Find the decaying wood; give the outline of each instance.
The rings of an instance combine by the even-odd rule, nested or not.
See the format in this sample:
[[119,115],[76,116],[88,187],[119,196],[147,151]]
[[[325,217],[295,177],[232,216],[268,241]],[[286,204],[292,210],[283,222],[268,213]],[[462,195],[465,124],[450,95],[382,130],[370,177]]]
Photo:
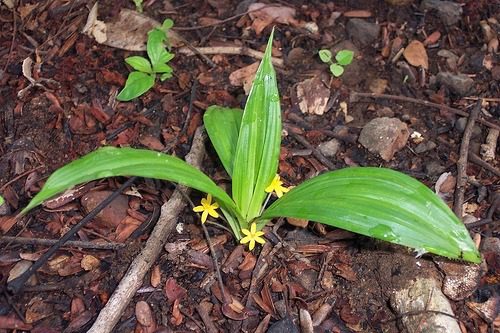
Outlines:
[[[121,281],[104,307],[99,314],[96,320],[88,332],[91,333],[102,333],[111,332],[136,292],[142,284],[145,275],[159,256],[160,252],[167,240],[168,236],[177,223],[178,216],[187,205],[180,191],[186,193],[190,190],[184,186],[177,186],[177,187],[170,199],[161,207],[161,213],[158,221],[143,249],[139,255],[134,259],[124,277]],[[199,127],[195,133],[192,146],[190,151],[185,158],[187,162],[197,168],[200,168],[205,153],[203,128]]]

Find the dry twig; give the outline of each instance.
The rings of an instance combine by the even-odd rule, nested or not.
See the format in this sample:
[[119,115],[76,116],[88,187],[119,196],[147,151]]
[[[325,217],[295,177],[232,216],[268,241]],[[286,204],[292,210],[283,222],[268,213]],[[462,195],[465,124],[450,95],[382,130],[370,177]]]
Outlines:
[[473,127],[481,109],[481,105],[482,101],[478,100],[477,104],[473,109],[470,115],[466,126],[464,132],[460,149],[460,153],[459,158],[457,162],[457,176],[455,196],[454,205],[454,212],[459,218],[463,218],[463,207],[465,187],[467,182],[467,175],[466,171],[469,151],[469,145],[472,134]]
[[[127,272],[104,307],[99,314],[96,320],[88,332],[91,333],[102,333],[111,332],[131,300],[135,293],[142,284],[144,276],[151,267],[158,257],[162,248],[167,240],[168,236],[177,223],[177,218],[180,213],[186,206],[183,196],[180,192],[187,192],[190,190],[183,186],[178,186],[169,201],[162,205],[160,217],[146,244],[141,252],[134,260],[131,264]],[[195,133],[191,149],[188,155],[186,155],[186,161],[195,167],[200,168],[205,153],[203,127],[199,127]]]
[[[444,105],[430,102],[429,101],[417,99],[409,97],[385,94],[369,93],[365,93],[351,92],[350,99],[352,102],[356,102],[359,97],[363,98],[386,99],[394,100],[419,104],[431,107],[440,109],[456,114],[466,117],[470,117],[468,113],[464,111]],[[491,128],[500,129],[500,125],[483,119],[477,119],[478,122]]]

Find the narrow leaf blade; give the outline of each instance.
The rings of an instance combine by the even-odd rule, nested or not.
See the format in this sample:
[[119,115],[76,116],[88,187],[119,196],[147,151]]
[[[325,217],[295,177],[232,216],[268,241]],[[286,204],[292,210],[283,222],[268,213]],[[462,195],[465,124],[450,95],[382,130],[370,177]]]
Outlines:
[[234,109],[217,106],[210,106],[206,111],[203,118],[206,131],[225,169],[231,177],[233,173],[233,166],[239,131],[243,114],[243,110],[239,109]]
[[167,180],[182,184],[212,195],[223,208],[235,213],[235,206],[230,197],[207,176],[197,169],[178,158],[153,151],[140,149],[107,147],[103,147],[80,158],[58,169],[50,176],[42,189],[20,213],[24,214],[44,201],[78,184],[98,179],[116,176],[137,176]]
[[424,185],[413,178],[393,170],[380,168],[349,168],[327,173],[309,180],[298,186],[271,205],[262,215],[262,220],[280,216],[304,218],[383,240],[451,258],[462,259],[476,263],[480,262],[480,256],[463,224],[440,198]]
[[277,171],[281,137],[281,113],[275,72],[271,62],[271,54],[273,33],[271,33],[264,57],[257,71],[245,108],[240,129],[233,168],[233,197],[244,218],[248,221],[259,215],[261,206],[266,194],[264,190],[271,182]]

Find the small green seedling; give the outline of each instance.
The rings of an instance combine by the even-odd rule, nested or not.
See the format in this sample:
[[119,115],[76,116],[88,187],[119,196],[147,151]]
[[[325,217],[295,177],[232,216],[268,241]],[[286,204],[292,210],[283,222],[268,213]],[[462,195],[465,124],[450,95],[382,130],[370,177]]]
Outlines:
[[144,12],[143,11],[143,8],[142,3],[143,5],[143,0],[133,0],[134,3],[136,7],[136,11],[140,13]]
[[[209,216],[215,218],[223,217],[237,240],[253,249],[257,243],[264,243],[265,226],[274,218],[287,217],[306,219],[416,249],[419,254],[429,252],[455,259],[461,259],[476,263],[481,261],[480,255],[463,224],[440,198],[422,183],[400,172],[385,168],[369,167],[353,167],[324,173],[290,189],[284,186],[278,174],[282,127],[280,103],[276,74],[271,62],[272,33],[263,58],[258,69],[244,110],[212,106],[207,109],[203,119],[206,130],[223,166],[231,178],[231,188],[228,193],[202,172],[178,158],[150,150],[127,148],[103,147],[78,159],[59,169],[48,178],[43,188],[22,212],[24,214],[47,199],[80,183],[113,176],[134,176],[163,179],[186,185],[207,194],[193,210],[200,213],[203,224]],[[266,205],[273,194],[278,198],[270,206]]]
[[330,71],[334,77],[340,77],[344,72],[344,67],[350,64],[353,60],[354,52],[349,50],[342,50],[338,52],[335,56],[336,63],[332,61],[332,52],[326,49],[319,50],[319,54],[321,61],[330,65]]
[[1,195],[0,197],[0,206],[4,204],[5,201],[3,197]]
[[174,58],[174,54],[169,52],[165,47],[166,43],[168,48],[168,31],[173,25],[173,21],[167,18],[161,26],[152,30],[148,33],[147,48],[147,52],[149,60],[140,56],[134,56],[126,58],[125,62],[131,66],[135,71],[131,72],[128,77],[124,87],[117,96],[118,101],[129,101],[143,94],[153,87],[158,73],[160,76],[160,80],[163,81],[171,77],[173,69],[166,63]]

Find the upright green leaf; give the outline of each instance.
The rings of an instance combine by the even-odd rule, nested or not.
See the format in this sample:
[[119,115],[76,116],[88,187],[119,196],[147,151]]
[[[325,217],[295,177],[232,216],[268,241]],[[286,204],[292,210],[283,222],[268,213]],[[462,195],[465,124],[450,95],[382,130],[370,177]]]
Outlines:
[[150,150],[127,148],[103,147],[80,158],[58,169],[49,177],[41,191],[33,198],[27,207],[22,210],[22,214],[24,214],[44,201],[78,184],[102,178],[117,176],[136,176],[168,180],[185,185],[206,193],[210,193],[220,205],[237,216],[234,203],[228,195],[207,176],[197,169],[178,158]]
[[243,110],[239,109],[235,109],[217,106],[210,106],[206,111],[203,118],[206,131],[225,169],[230,176],[232,176],[234,159],[241,122],[243,114]]
[[262,220],[281,216],[308,219],[405,246],[455,259],[461,258],[476,263],[480,262],[480,256],[463,224],[440,198],[424,185],[413,178],[393,170],[380,168],[349,168],[327,173],[309,180],[296,187],[272,204],[262,215]]
[[156,28],[148,32],[148,38],[146,47],[147,53],[153,67],[153,68],[158,64],[163,62],[161,60],[166,58],[168,53],[165,49],[164,42],[166,38],[166,33],[160,29]]
[[275,72],[271,62],[271,54],[273,33],[271,33],[263,59],[257,71],[245,108],[240,129],[233,168],[233,197],[244,218],[248,221],[259,215],[262,203],[266,194],[264,190],[271,182],[277,171],[281,137],[281,113]]
[[352,61],[354,56],[354,52],[350,50],[342,50],[338,52],[335,57],[338,64],[344,66],[349,65]]

